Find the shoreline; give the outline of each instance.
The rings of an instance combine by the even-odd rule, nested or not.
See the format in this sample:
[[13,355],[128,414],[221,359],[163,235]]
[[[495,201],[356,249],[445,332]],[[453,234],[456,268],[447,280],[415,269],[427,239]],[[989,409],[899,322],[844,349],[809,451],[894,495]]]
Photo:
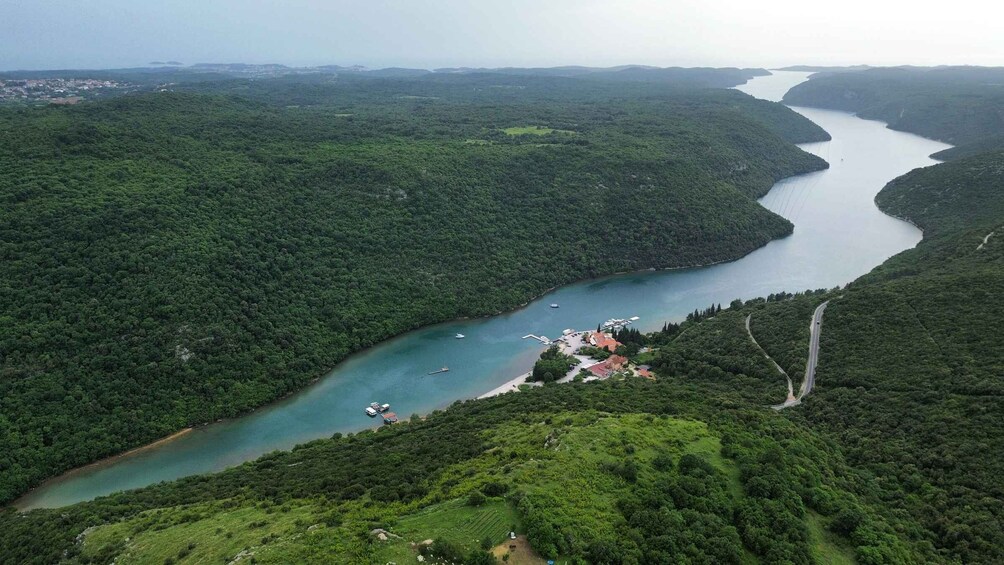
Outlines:
[[532,383],[527,381],[531,374],[531,371],[518,376],[487,392],[475,398],[479,400],[501,395],[506,393],[519,391],[519,386],[525,384],[532,386],[540,386],[540,383]]
[[[304,386],[267,401],[246,411],[231,417],[218,419],[217,421],[239,419],[259,409],[279,403],[299,394],[308,394],[313,385],[321,380],[328,378],[337,367],[353,356],[365,352],[416,331],[423,331],[438,326],[469,320],[488,319],[496,315],[516,312],[543,298],[557,289],[581,283],[607,280],[615,277],[628,276],[660,271],[677,271],[703,268],[737,261],[762,248],[774,240],[781,240],[792,235],[788,235],[770,239],[763,244],[739,253],[734,256],[695,265],[682,265],[671,267],[652,267],[627,271],[621,271],[599,276],[572,281],[546,289],[524,302],[511,308],[502,310],[495,314],[485,314],[480,316],[460,317],[414,327],[396,335],[392,335],[367,347],[352,352],[333,364],[331,368],[318,376],[308,379]],[[21,495],[12,504],[17,508],[23,499],[36,491],[53,483],[64,480],[86,469],[107,464],[121,458],[125,458],[160,446],[179,438],[195,429],[188,428],[161,440],[66,471],[58,476],[49,478]],[[486,398],[518,389],[519,384],[526,383],[526,374],[522,374],[505,382],[494,388],[471,398]],[[780,181],[821,172],[826,168],[819,170],[811,170],[780,179],[768,190],[766,194]],[[873,205],[888,216],[913,224],[909,219],[903,219],[887,213],[874,202]],[[756,203],[760,198],[750,197]],[[208,423],[197,427],[208,426]]]
[[37,490],[55,482],[61,481],[94,467],[99,467],[113,462],[122,458],[129,457],[174,441],[194,431],[194,427],[190,426],[151,442],[92,462],[69,470],[56,476],[47,479],[22,494],[8,504],[19,512],[24,512],[30,510],[25,508],[23,501]]
[[[776,240],[781,240],[791,236],[793,231],[773,238],[751,248],[717,260],[687,265],[652,267],[621,271],[569,281],[546,289],[522,302],[510,308],[478,316],[464,316],[413,327],[395,335],[388,336],[369,346],[349,353],[321,375],[308,379],[303,387],[268,400],[255,407],[231,417],[222,418],[201,425],[193,424],[168,436],[86,464],[68,469],[54,476],[50,476],[21,494],[8,504],[22,512],[21,501],[39,489],[71,477],[89,468],[106,464],[159,446],[179,438],[199,427],[207,426],[215,423],[240,419],[261,409],[287,401],[301,394],[307,394],[311,388],[330,375],[341,365],[354,356],[364,353],[390,341],[401,338],[413,332],[427,330],[436,326],[471,320],[482,320],[519,311],[540,300],[558,289],[587,282],[596,282],[612,278],[654,272],[667,272],[706,268],[722,264],[738,261]],[[526,382],[527,374],[514,378],[475,398],[486,398],[518,389],[519,384],[541,385]],[[812,168],[773,180],[772,184],[761,194],[749,195],[750,200],[762,207],[759,201],[781,181],[823,171],[830,167],[828,162],[826,166],[818,169]],[[797,146],[802,144],[792,143]]]
[[[198,427],[202,427],[221,422],[236,420],[249,415],[260,409],[284,402],[298,395],[307,393],[312,387],[324,379],[352,357],[413,332],[463,321],[487,319],[497,316],[516,312],[543,298],[557,289],[586,282],[593,282],[615,277],[637,275],[650,272],[673,271],[704,268],[740,260],[774,240],[772,239],[767,242],[737,256],[701,264],[666,267],[651,267],[643,269],[616,272],[595,277],[576,280],[568,283],[551,287],[529,300],[510,309],[480,316],[454,318],[410,329],[382,340],[370,346],[351,353],[337,363],[322,376],[313,378],[301,388],[270,400],[256,407],[229,418],[222,418],[200,425],[191,425],[165,437],[95,461],[63,471],[57,475],[49,477],[22,493],[15,499],[7,503],[20,512],[26,511],[20,503],[27,497],[37,490],[53,483],[65,480],[92,467],[99,466],[154,448],[184,436]],[[541,386],[525,380],[531,373],[525,373],[473,399],[479,399],[492,397],[507,392],[517,391],[519,384],[528,384],[532,386]],[[792,178],[817,171],[811,171],[784,178]],[[776,239],[785,239],[789,234]]]

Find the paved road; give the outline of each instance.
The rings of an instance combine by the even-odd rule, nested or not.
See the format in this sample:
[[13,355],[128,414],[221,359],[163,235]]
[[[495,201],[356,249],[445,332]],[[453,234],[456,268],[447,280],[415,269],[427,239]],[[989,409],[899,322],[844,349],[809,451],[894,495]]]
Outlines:
[[810,393],[813,387],[819,352],[819,340],[821,332],[821,325],[823,314],[829,302],[828,300],[820,304],[815,310],[810,325],[810,341],[809,350],[804,379],[796,399],[800,402],[803,397]]
[[771,361],[775,366],[788,380],[789,393],[787,399],[782,403],[770,407],[779,410],[800,404],[803,397],[810,393],[814,385],[815,373],[818,362],[819,342],[823,314],[829,302],[828,299],[816,308],[810,322],[810,334],[809,353],[804,377],[797,396],[793,396],[791,390],[791,381],[787,374],[759,345],[752,334],[750,327],[751,314],[746,319],[746,329],[750,338],[767,359]]

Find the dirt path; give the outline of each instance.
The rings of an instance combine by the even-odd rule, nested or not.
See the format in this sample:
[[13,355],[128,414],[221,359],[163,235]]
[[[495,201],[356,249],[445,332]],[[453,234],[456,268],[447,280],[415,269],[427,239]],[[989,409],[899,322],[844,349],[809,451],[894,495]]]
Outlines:
[[766,359],[770,361],[775,367],[785,378],[787,382],[788,396],[784,403],[772,406],[775,409],[781,409],[791,405],[797,401],[793,391],[793,384],[790,377],[779,364],[776,363],[758,343],[752,333],[750,327],[752,313],[746,317],[745,324],[747,333],[752,343],[756,346]]
[[518,535],[514,540],[506,539],[505,542],[492,549],[492,553],[499,562],[503,561],[503,557],[508,554],[509,558],[504,561],[510,565],[546,565],[547,561],[538,555],[532,548],[524,535]]
[[784,403],[772,406],[775,410],[779,410],[800,404],[803,398],[810,393],[814,385],[815,373],[818,364],[819,342],[821,331],[823,314],[830,300],[828,300],[816,307],[810,322],[810,333],[809,352],[806,364],[805,374],[797,396],[793,394],[792,381],[785,371],[759,346],[751,332],[750,326],[751,314],[746,317],[746,329],[749,337],[765,357],[772,362],[779,371],[784,374],[788,382],[788,397]]
[[980,243],[976,249],[980,250],[987,244],[989,240],[996,233],[996,229],[995,231],[992,231],[986,235],[983,239],[982,243]]

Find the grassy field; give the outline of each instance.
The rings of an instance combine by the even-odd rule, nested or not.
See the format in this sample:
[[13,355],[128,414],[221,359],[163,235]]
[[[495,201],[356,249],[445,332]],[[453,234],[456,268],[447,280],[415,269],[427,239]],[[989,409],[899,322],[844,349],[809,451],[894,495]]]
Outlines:
[[844,540],[827,529],[824,517],[815,512],[810,511],[805,514],[808,527],[813,556],[819,565],[852,565],[856,563],[853,548]]
[[493,547],[501,543],[513,529],[520,531],[518,515],[510,505],[501,500],[495,500],[477,507],[467,505],[465,500],[454,500],[425,508],[416,513],[400,518],[390,531],[402,539],[389,539],[385,546],[374,555],[374,562],[413,562],[417,556],[411,544],[430,539],[446,539],[457,544],[468,552],[484,547],[483,542]]
[[501,451],[508,452],[531,446],[532,450],[517,454],[518,464],[501,465],[501,469],[525,494],[528,501],[557,523],[563,524],[573,535],[581,538],[598,533],[617,536],[619,524],[624,520],[616,504],[630,488],[624,480],[608,471],[609,466],[623,462],[629,456],[640,462],[639,482],[656,481],[648,464],[659,453],[667,453],[676,460],[685,453],[697,454],[728,474],[718,438],[710,434],[705,423],[700,422],[635,415],[612,417],[594,413],[556,414],[550,421],[528,426],[524,423],[500,427],[494,439]]
[[302,534],[314,519],[314,507],[303,506],[285,511],[271,507],[248,506],[220,512],[219,505],[198,505],[190,507],[180,507],[164,511],[150,511],[130,520],[96,528],[86,534],[82,555],[101,563],[114,554],[118,564],[147,563],[164,564],[168,563],[207,564],[227,563],[243,552],[265,561],[283,561],[281,545],[286,538]]

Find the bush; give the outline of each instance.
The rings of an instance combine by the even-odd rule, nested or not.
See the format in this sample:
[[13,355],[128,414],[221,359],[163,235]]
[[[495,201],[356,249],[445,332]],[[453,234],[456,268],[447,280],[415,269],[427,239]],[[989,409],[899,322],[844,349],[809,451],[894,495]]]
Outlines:
[[420,547],[419,553],[428,560],[435,562],[458,563],[466,561],[463,551],[458,545],[448,540],[437,538],[432,544]]
[[486,496],[482,492],[478,491],[472,491],[469,496],[467,503],[471,506],[480,506],[484,504],[487,500]]
[[658,470],[664,472],[672,470],[674,462],[673,463],[672,457],[665,453],[659,453],[652,461],[653,467]]
[[508,484],[497,482],[488,482],[480,489],[487,497],[496,497],[504,495],[508,489]]
[[861,524],[865,518],[864,514],[860,508],[856,506],[848,506],[838,512],[834,518],[830,526],[831,530],[839,534],[846,536],[850,536]]

